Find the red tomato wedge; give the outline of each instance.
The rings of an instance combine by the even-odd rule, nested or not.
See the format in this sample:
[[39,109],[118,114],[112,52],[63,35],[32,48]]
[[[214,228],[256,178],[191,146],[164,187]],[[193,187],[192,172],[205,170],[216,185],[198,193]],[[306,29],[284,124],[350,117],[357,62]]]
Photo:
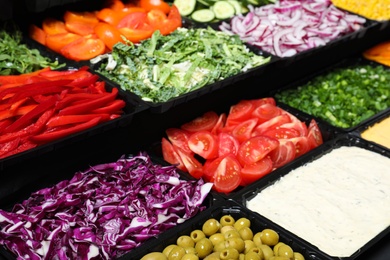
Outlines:
[[258,180],[266,175],[272,171],[273,167],[273,163],[270,157],[266,156],[266,157],[257,162],[254,163],[249,165],[245,165],[241,170],[242,181],[240,185],[245,186],[250,184]]
[[297,130],[293,128],[280,127],[276,128],[275,128],[267,130],[262,134],[264,135],[272,137],[279,139],[287,139],[291,138],[298,137],[300,136],[300,132]]
[[147,19],[147,14],[144,12],[134,12],[128,14],[123,18],[120,20],[117,26],[119,28],[126,28],[144,30],[148,30],[153,28],[148,24]]
[[227,117],[226,113],[221,113],[219,117],[217,122],[211,131],[211,133],[216,134],[220,133],[221,131],[224,127],[226,123],[226,119]]
[[241,181],[241,168],[240,164],[235,157],[231,155],[228,155],[224,157],[219,157],[211,162],[211,163],[205,166],[205,175],[211,177],[211,179],[214,183],[213,187],[216,191],[226,193],[232,192],[234,190],[240,185]]
[[46,32],[44,30],[33,24],[32,23],[29,27],[29,34],[30,38],[31,38],[36,41],[43,45],[47,44],[46,43]]
[[140,0],[139,3],[140,6],[148,11],[153,10],[157,10],[161,11],[166,14],[170,11],[171,8],[169,4],[162,0]]
[[254,104],[255,108],[256,108],[262,105],[266,104],[270,104],[276,106],[276,102],[274,98],[270,97],[264,97],[264,98],[249,100]]
[[298,157],[304,154],[310,150],[311,149],[310,146],[308,137],[304,136],[302,136],[298,137],[289,139],[287,139],[293,142],[295,146],[296,154],[295,156]]
[[218,152],[218,156],[221,157],[225,156],[229,154],[237,155],[238,150],[240,145],[238,140],[232,135],[228,133],[221,132],[218,136],[219,142]]
[[183,171],[186,171],[186,169],[181,159],[181,158],[175,150],[173,146],[167,139],[163,137],[161,142],[162,148],[162,154],[165,161],[173,165],[176,165],[177,168]]
[[193,154],[193,151],[189,148],[188,143],[190,135],[190,134],[180,129],[176,128],[170,128],[165,131],[169,140],[172,144],[173,146],[181,148],[185,153],[189,154]]
[[236,125],[248,119],[252,118],[252,113],[255,108],[254,104],[250,101],[248,100],[243,100],[238,103],[230,107],[229,114],[228,113],[226,125],[228,126],[232,125]]
[[218,155],[218,141],[217,136],[214,135],[207,131],[201,131],[194,133],[190,136],[188,141],[188,145],[191,151],[205,159],[213,159],[217,157]]
[[254,129],[252,137],[253,136],[261,135],[268,130],[276,128],[281,126],[287,123],[290,123],[291,121],[290,117],[286,114],[282,114],[282,115],[277,116],[265,122],[260,124]]
[[219,118],[218,114],[216,112],[210,111],[209,111],[187,123],[183,124],[181,127],[182,129],[187,131],[190,132],[207,131],[211,131],[216,124]]
[[114,45],[118,43],[119,42],[124,42],[121,36],[121,34],[119,30],[114,26],[106,23],[100,22],[94,27],[94,31],[97,36],[103,41],[108,49],[112,50]]
[[138,43],[143,40],[147,39],[151,37],[153,33],[153,31],[152,29],[148,30],[144,30],[132,29],[124,27],[123,28],[119,28],[120,33],[133,43]]
[[68,32],[64,33],[63,33],[51,35],[47,35],[46,38],[46,46],[52,50],[58,53],[60,53],[62,48],[71,43],[81,38],[81,36],[77,34]]
[[315,148],[323,143],[323,139],[320,128],[314,119],[312,119],[309,125],[308,130],[308,136],[309,144],[311,149]]
[[282,114],[282,110],[278,107],[274,105],[267,103],[259,106],[252,112],[252,116],[258,118],[259,122],[259,124],[267,121],[277,116]]
[[48,17],[50,18],[45,18],[42,23],[42,28],[45,33],[49,35],[52,35],[62,33],[67,33],[68,31],[65,26],[65,23],[62,21],[52,18]]
[[67,58],[77,61],[84,60],[88,60],[93,58],[104,53],[106,47],[103,41],[96,36],[88,35],[89,36],[84,36],[72,42],[65,46],[61,50],[61,54]]
[[180,148],[175,148],[176,151],[180,157],[186,169],[191,176],[197,179],[201,178],[203,175],[203,166],[194,156],[187,154]]
[[279,146],[275,149],[269,153],[269,155],[273,163],[273,168],[277,168],[281,167],[295,159],[296,153],[296,149],[295,145],[292,141],[283,139],[279,140]]
[[249,139],[241,144],[238,151],[237,157],[242,166],[250,165],[259,161],[265,157],[269,153],[273,150],[277,148],[279,144],[278,140],[274,138],[266,136],[257,136]]
[[172,5],[168,14],[167,19],[163,20],[162,23],[153,28],[156,30],[159,30],[162,35],[166,35],[171,33],[177,29],[178,28],[182,26],[182,19],[178,9],[175,5]]
[[257,118],[253,118],[242,122],[235,126],[233,130],[232,131],[232,135],[241,143],[245,141],[250,138],[255,127],[257,126],[258,120]]

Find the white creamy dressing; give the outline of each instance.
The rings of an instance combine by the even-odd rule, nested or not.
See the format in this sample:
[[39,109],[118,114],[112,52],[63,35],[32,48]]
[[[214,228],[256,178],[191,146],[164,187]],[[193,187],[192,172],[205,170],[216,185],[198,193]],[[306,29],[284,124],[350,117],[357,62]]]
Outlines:
[[384,156],[358,147],[349,147],[343,146],[334,150],[310,163],[293,170],[272,185],[266,188],[247,202],[247,207],[251,210],[257,212],[286,229],[316,246],[322,251],[329,255],[337,257],[347,257],[353,254],[390,225],[390,159]]

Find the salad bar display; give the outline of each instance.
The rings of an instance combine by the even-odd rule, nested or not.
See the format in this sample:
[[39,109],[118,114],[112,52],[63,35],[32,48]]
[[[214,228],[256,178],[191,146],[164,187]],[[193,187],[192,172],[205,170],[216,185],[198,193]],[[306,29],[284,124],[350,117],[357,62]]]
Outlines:
[[199,0],[195,1],[131,0],[51,0],[8,3],[11,13],[0,19],[0,230],[0,259],[71,259],[190,260],[194,259],[319,260],[384,260],[390,258],[390,227],[389,160],[390,76],[389,71],[390,11],[377,10],[373,0],[363,6],[356,1],[304,0]]

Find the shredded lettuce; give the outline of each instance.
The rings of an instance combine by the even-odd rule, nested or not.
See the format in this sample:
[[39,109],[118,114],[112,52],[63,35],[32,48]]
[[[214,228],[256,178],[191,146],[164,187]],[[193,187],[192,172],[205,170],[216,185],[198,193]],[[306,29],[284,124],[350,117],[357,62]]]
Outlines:
[[64,180],[52,187],[43,189],[33,193],[27,200],[15,205],[11,212],[0,210],[0,244],[4,245],[20,259],[111,259],[119,257],[127,253],[148,239],[185,221],[204,209],[203,202],[211,189],[212,183],[206,183],[202,180],[181,180],[175,166],[163,166],[153,163],[146,153],[140,153],[139,155],[127,158],[123,156],[116,162],[98,165],[94,166],[83,172],[77,172],[71,180]]

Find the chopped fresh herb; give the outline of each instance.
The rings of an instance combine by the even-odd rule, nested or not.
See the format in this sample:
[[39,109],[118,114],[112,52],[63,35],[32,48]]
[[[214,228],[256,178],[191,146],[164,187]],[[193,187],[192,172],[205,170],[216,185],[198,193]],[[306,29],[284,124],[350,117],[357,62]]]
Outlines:
[[173,98],[200,88],[204,86],[226,78],[268,62],[270,57],[259,56],[249,50],[245,44],[236,36],[229,35],[225,33],[216,31],[210,28],[191,29],[181,28],[169,35],[163,37],[157,30],[151,38],[142,42],[138,45],[119,43],[115,45],[111,54],[116,66],[108,66],[108,60],[103,60],[97,71],[120,85],[123,89],[131,91],[147,102],[165,102]]

